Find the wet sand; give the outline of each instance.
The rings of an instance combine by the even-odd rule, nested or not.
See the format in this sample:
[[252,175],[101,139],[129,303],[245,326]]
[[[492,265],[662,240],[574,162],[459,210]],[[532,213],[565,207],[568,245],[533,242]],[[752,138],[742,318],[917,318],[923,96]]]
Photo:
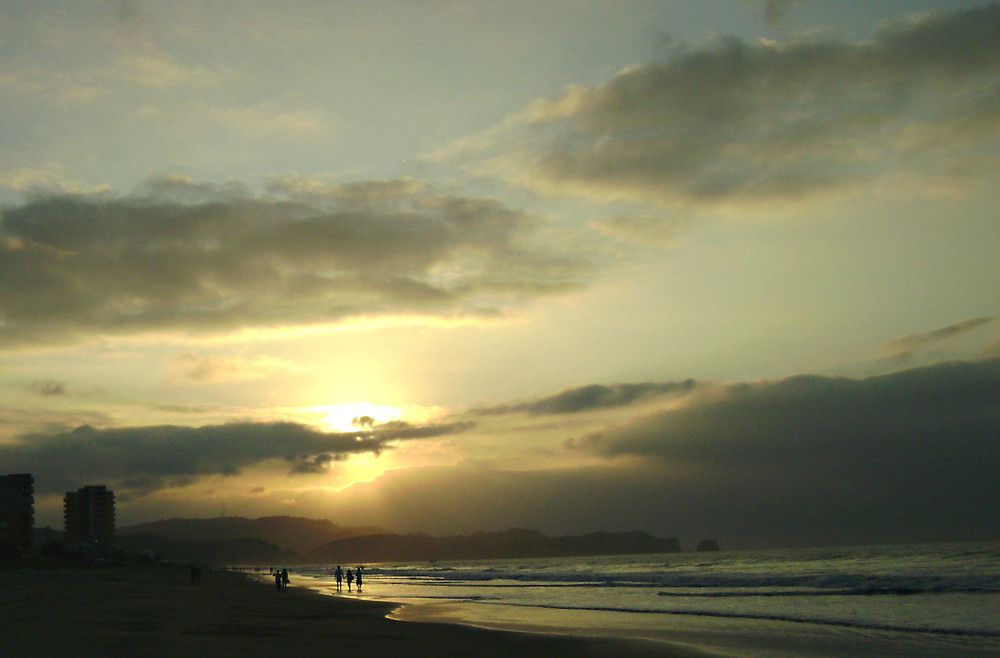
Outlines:
[[279,593],[273,585],[240,573],[204,571],[199,584],[192,584],[186,569],[165,567],[107,567],[88,569],[0,571],[0,640],[3,656],[21,657],[134,658],[202,655],[214,658],[292,655],[303,658],[349,652],[354,658],[456,656],[540,658],[688,656],[699,655],[668,644],[496,631],[442,623],[413,623],[386,619],[394,605],[326,595],[293,586]]

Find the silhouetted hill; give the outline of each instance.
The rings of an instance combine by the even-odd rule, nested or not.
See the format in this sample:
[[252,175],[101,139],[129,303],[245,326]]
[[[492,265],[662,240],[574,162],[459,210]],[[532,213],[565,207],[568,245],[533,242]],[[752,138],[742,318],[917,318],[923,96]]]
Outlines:
[[168,540],[179,541],[211,541],[238,540],[251,538],[261,540],[296,553],[305,554],[330,541],[363,535],[383,533],[386,531],[376,527],[348,528],[340,526],[328,520],[313,519],[285,516],[273,516],[252,519],[241,517],[224,517],[204,519],[191,519],[173,518],[119,528],[116,533],[120,541],[129,535],[140,534],[156,535]]
[[532,530],[512,529],[507,531],[488,533],[480,532],[472,535],[435,538],[422,533],[401,535],[388,533],[346,538],[332,541],[306,554],[307,561],[314,563],[332,563],[448,560],[603,555],[675,552],[681,551],[677,538],[661,539],[643,532],[595,533],[579,536],[548,537]]
[[549,537],[532,530],[518,529],[461,536],[435,537],[420,533],[400,535],[377,528],[352,528],[339,526],[332,521],[283,516],[255,518],[231,517],[204,519],[169,519],[119,528],[115,542],[130,554],[150,551],[165,559],[212,565],[287,565],[307,563],[415,561],[631,554],[681,551],[677,538],[662,539],[643,532],[599,532],[578,536]]

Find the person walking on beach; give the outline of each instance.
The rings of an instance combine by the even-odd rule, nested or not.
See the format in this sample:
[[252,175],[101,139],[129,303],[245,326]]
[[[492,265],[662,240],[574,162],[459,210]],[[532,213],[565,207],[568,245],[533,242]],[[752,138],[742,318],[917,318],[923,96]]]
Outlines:
[[340,592],[342,589],[343,572],[341,566],[337,565],[335,572],[336,586],[336,591]]
[[356,569],[356,588],[359,593],[362,587],[362,567],[358,566]]
[[289,577],[288,573],[287,568],[283,568],[281,574],[282,588],[287,588],[289,582]]
[[354,575],[350,569],[348,569],[347,572],[347,583],[348,591],[351,592],[352,582],[353,584],[354,579]]
[[275,569],[273,573],[275,580],[277,590],[281,592],[282,586],[282,579],[280,570]]

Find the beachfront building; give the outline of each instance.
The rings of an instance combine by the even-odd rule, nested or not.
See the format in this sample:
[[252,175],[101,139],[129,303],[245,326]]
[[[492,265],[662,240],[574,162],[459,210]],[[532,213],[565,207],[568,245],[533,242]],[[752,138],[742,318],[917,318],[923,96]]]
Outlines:
[[74,492],[66,493],[64,499],[64,519],[65,541],[68,546],[80,544],[96,544],[109,547],[114,543],[115,527],[115,506],[114,493],[101,484],[100,486],[86,486]]
[[11,474],[0,476],[0,556],[24,556],[30,553],[32,546],[32,537],[34,518],[33,476],[29,474]]

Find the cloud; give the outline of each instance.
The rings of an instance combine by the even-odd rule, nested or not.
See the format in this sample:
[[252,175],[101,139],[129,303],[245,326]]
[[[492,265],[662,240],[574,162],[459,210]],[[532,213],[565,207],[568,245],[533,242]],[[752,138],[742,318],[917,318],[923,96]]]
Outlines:
[[[1000,4],[960,11],[931,13],[883,28],[871,42],[802,41],[749,43],[731,37],[712,47],[682,50],[667,62],[631,66],[602,85],[569,87],[556,97],[537,102],[503,128],[507,140],[492,134],[478,142],[482,170],[509,176],[528,186],[576,193],[605,200],[623,198],[650,200],[676,205],[787,201],[851,189],[900,172],[918,178],[968,179],[996,169],[995,149],[1000,131],[996,105],[1000,90]],[[769,3],[772,13],[787,9],[787,3]],[[476,140],[463,140],[462,149],[475,151]]]
[[332,324],[354,317],[403,316],[470,317],[491,316],[538,296],[571,290],[583,284],[594,266],[571,252],[536,244],[541,220],[493,200],[440,194],[410,180],[292,189],[283,194],[255,195],[236,184],[214,187],[172,178],[156,181],[131,196],[71,194],[44,196],[3,211],[0,229],[0,277],[9,284],[0,289],[0,346],[66,341],[91,335],[173,331],[229,331],[241,328]]
[[924,455],[963,446],[987,449],[1000,457],[1000,445],[991,440],[1000,425],[996,404],[1000,396],[1000,360],[940,364],[861,380],[803,375],[775,381],[735,384],[709,394],[689,398],[686,405],[582,438],[577,445],[611,457],[629,455],[681,462],[689,461],[728,468],[750,466],[757,462],[797,462],[823,468],[838,465],[869,470],[874,462],[885,464],[887,477],[895,470],[888,462],[910,451],[910,456],[897,463],[904,465]]
[[910,358],[918,351],[923,348],[936,346],[964,335],[982,326],[996,322],[998,318],[994,316],[982,316],[959,321],[931,331],[919,333],[910,334],[893,339],[886,344],[885,348],[893,359],[904,361]]
[[43,167],[20,167],[3,171],[0,171],[0,187],[23,192],[45,190],[57,193],[66,190],[77,190],[81,187],[77,182],[69,180],[62,171],[63,167],[53,163]]
[[665,535],[678,535],[687,547],[706,537],[716,537],[731,547],[992,539],[1000,519],[1000,486],[995,475],[1000,465],[1000,360],[944,364],[865,379],[801,376],[774,381],[700,387],[670,408],[581,436],[569,444],[571,451],[603,458],[603,462],[558,469],[504,470],[483,463],[388,472],[379,479],[338,492],[332,514],[358,513],[373,523],[399,529],[447,533],[520,526],[565,533],[639,528]]
[[373,427],[376,423],[376,419],[370,416],[365,415],[363,416],[359,416],[352,419],[351,424],[353,426],[364,428],[365,427]]
[[432,438],[468,430],[469,425],[459,423],[418,426],[397,422],[363,431],[327,434],[305,425],[288,422],[253,423],[244,422],[197,427],[172,426],[168,425],[101,429],[86,425],[67,431],[27,434],[0,446],[0,461],[14,470],[33,473],[39,493],[57,493],[95,482],[106,483],[126,493],[150,493],[163,488],[188,485],[206,476],[234,476],[249,467],[271,462],[283,463],[290,474],[324,473],[330,464],[354,454],[379,452],[392,448],[396,442]]
[[677,218],[668,218],[658,215],[650,215],[631,214],[615,216],[596,220],[591,224],[595,229],[611,236],[641,244],[665,245],[675,242],[680,234],[685,222]]
[[343,453],[335,454],[323,453],[309,458],[297,460],[292,469],[292,473],[297,474],[321,474],[327,472],[331,463],[339,461],[343,461],[347,458]]
[[275,135],[282,137],[306,136],[312,139],[329,132],[331,128],[329,121],[321,112],[308,110],[285,111],[278,103],[267,102],[249,106],[230,108],[210,108],[207,112],[208,119],[216,123],[224,129],[234,131],[241,135],[251,136],[258,138]]
[[693,380],[689,379],[681,382],[639,383],[621,383],[608,386],[596,384],[568,389],[556,395],[528,402],[518,403],[476,410],[476,413],[493,415],[498,414],[525,413],[533,415],[568,414],[630,405],[634,403],[668,395],[686,395],[695,389],[697,383]]
[[[99,411],[46,409],[28,409],[8,407],[0,407],[0,445],[19,443],[24,436],[38,433],[51,434],[63,433],[81,425],[107,425],[113,423],[113,418]],[[0,471],[7,469],[8,465],[0,461]]]
[[34,381],[31,386],[31,390],[42,396],[61,396],[67,394],[65,382],[51,380]]
[[282,195],[291,195],[317,199],[335,200],[355,206],[365,206],[387,202],[390,203],[416,195],[430,193],[431,189],[427,183],[411,177],[383,180],[369,180],[353,181],[334,186],[325,184],[315,179],[306,177],[282,177],[271,182],[270,190]]
[[175,378],[200,383],[218,383],[262,380],[279,373],[302,373],[313,369],[308,366],[303,366],[287,360],[264,356],[249,358],[241,356],[219,356],[201,357],[189,352],[171,357],[170,362]]
[[188,66],[177,62],[169,55],[148,47],[144,52],[124,55],[120,57],[113,67],[96,74],[99,78],[102,74],[108,80],[117,79],[142,88],[162,91],[185,85],[206,86],[215,84],[223,79],[222,74],[197,66]]
[[948,514],[970,515],[969,510],[1000,504],[1000,486],[993,475],[1000,466],[1000,360],[943,364],[859,380],[810,376],[800,376],[772,382],[737,384],[701,398],[689,399],[687,405],[582,437],[570,446],[614,458],[638,458],[671,467],[696,480],[699,490],[745,495],[781,509],[806,503],[848,522],[852,509],[864,528],[871,525],[876,517],[901,524],[934,523],[928,518]]

